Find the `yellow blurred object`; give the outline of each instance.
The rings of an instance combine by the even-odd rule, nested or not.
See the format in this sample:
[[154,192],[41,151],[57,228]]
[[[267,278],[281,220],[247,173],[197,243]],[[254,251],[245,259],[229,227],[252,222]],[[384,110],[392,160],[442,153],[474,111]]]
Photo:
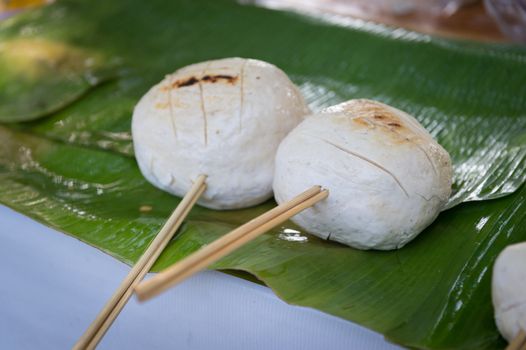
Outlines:
[[52,0],[0,0],[0,13],[10,11],[16,10],[48,4],[52,2]]

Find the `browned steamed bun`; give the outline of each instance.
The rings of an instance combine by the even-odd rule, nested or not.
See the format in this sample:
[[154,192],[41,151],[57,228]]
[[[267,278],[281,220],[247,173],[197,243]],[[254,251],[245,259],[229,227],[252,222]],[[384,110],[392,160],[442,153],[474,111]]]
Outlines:
[[369,100],[351,100],[308,117],[283,140],[276,155],[274,186],[275,199],[279,203],[286,202],[312,185],[320,185],[330,191],[327,199],[293,217],[292,221],[315,235],[361,249],[379,249],[384,250],[400,248],[410,241],[432,222],[444,207],[451,193],[452,169],[449,155],[413,117],[404,112],[384,104]]
[[238,58],[227,58],[194,64],[178,70],[150,89],[135,107],[132,123],[132,133],[136,159],[143,174],[154,186],[182,197],[191,186],[193,181],[201,174],[207,175],[207,189],[197,203],[213,209],[233,209],[255,205],[272,197],[272,183],[275,154],[280,141],[310,112],[300,92],[283,71],[271,64],[259,60]]

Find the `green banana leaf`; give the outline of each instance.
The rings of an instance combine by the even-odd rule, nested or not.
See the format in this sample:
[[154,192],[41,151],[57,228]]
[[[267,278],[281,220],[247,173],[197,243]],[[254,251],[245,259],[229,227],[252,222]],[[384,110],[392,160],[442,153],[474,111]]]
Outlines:
[[33,120],[61,109],[79,98],[93,87],[117,75],[116,70],[117,62],[104,60],[102,56],[70,45],[60,40],[50,40],[42,37],[34,38],[27,38],[20,35],[15,39],[0,41],[0,122],[13,122]]
[[[213,268],[243,270],[255,275],[289,303],[313,307],[358,323],[385,334],[388,339],[403,345],[421,348],[467,348],[490,349],[502,347],[503,343],[494,325],[490,293],[490,268],[496,256],[506,245],[526,239],[526,187],[519,192],[501,199],[463,204],[441,214],[438,220],[414,241],[399,251],[386,252],[360,251],[310,236],[289,223],[268,233],[217,263]],[[133,159],[106,152],[70,146],[0,127],[0,202],[51,226],[64,231],[129,263],[135,262],[179,200],[154,188],[143,179]],[[221,212],[195,207],[178,234],[157,261],[154,270],[163,269],[273,205],[267,203],[255,208],[237,211]],[[141,210],[147,206],[152,207],[151,211]]]
[[[0,24],[0,42],[9,47],[23,41],[45,41],[50,46],[71,47],[70,57],[77,57],[79,50],[100,57],[97,67],[102,71],[115,72],[115,62],[119,62],[118,81],[93,89],[89,95],[45,120],[24,126],[34,132],[65,141],[115,150],[131,155],[130,118],[133,107],[142,94],[165,75],[184,65],[208,59],[230,56],[254,57],[272,62],[285,70],[302,89],[314,110],[347,99],[361,97],[378,99],[414,114],[451,154],[455,165],[454,192],[448,208],[464,201],[496,198],[513,192],[526,180],[525,163],[526,120],[524,113],[526,90],[526,50],[511,47],[465,44],[435,39],[413,33],[377,28],[353,28],[330,25],[287,13],[274,12],[223,1],[196,2],[190,1],[114,1],[94,6],[87,0],[61,1],[53,6],[25,14]],[[29,88],[11,77],[19,71],[15,70],[0,82],[0,97],[11,86],[17,86],[18,98],[12,101],[34,101],[39,89]],[[63,90],[46,88],[49,82],[42,76],[47,99],[69,103],[71,90],[66,83]],[[0,61],[0,72],[9,70],[8,57]],[[42,115],[46,111],[36,108],[35,115]]]
[[[0,121],[21,121],[49,115],[44,119],[0,129],[0,202],[101,249],[130,264],[137,259],[179,200],[153,188],[142,178],[133,159],[129,128],[132,109],[139,97],[166,74],[188,63],[226,56],[253,57],[269,61],[284,69],[301,88],[314,110],[352,97],[376,98],[414,114],[451,153],[455,168],[454,193],[448,207],[458,206],[442,213],[437,221],[408,246],[395,252],[363,252],[315,238],[287,223],[217,263],[213,268],[244,270],[256,276],[288,302],[313,307],[378,330],[400,345],[423,348],[498,348],[504,345],[493,323],[489,286],[492,261],[505,245],[526,239],[525,218],[526,142],[526,50],[513,47],[452,42],[408,32],[328,18],[339,25],[302,16],[219,1],[201,2],[115,1],[96,4],[85,0],[65,1],[0,22],[0,72],[10,72],[0,79]],[[240,211],[219,212],[196,207],[178,234],[156,264],[155,269],[163,268],[274,205],[270,203]],[[16,47],[25,41],[54,48],[44,59],[26,59],[24,68],[32,72],[31,85],[23,78],[24,70],[8,69],[13,59],[3,47]],[[102,77],[87,85],[75,83],[91,75]],[[463,201],[494,200],[459,204]]]

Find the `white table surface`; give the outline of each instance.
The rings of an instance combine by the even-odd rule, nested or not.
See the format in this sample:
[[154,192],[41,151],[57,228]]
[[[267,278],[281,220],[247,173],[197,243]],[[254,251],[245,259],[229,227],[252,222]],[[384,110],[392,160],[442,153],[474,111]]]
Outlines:
[[[193,277],[154,300],[141,304],[132,298],[101,343],[99,349],[348,349],[400,349],[384,340],[382,336],[357,325],[312,309],[288,305],[276,297],[270,289],[220,272],[206,271]],[[58,232],[0,205],[0,337],[0,349],[69,349],[83,332],[128,272],[129,267],[100,251],[64,234]]]

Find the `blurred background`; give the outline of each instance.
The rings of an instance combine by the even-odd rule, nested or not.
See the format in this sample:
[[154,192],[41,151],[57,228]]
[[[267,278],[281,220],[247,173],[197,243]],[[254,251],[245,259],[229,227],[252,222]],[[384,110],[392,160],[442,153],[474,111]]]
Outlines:
[[[273,8],[290,9],[309,12],[317,14],[326,14],[347,16],[436,35],[482,41],[502,42],[503,41],[526,42],[526,0],[241,0],[242,3],[253,4]],[[18,10],[51,2],[53,0],[0,0],[0,17],[6,17]]]
[[409,29],[425,33],[451,37],[488,41],[505,41],[526,42],[526,0],[245,0],[244,2],[255,3],[266,7],[296,9],[310,12],[349,16],[361,19]]

